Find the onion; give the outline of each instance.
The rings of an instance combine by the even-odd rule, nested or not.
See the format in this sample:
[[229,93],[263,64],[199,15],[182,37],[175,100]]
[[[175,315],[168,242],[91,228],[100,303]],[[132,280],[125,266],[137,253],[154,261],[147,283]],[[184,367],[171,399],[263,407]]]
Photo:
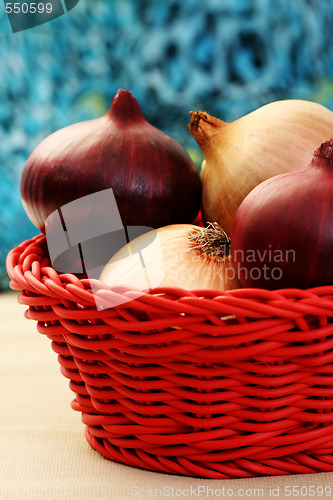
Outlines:
[[[173,223],[190,223],[194,221],[200,207],[201,195],[201,183],[198,171],[187,153],[178,142],[147,122],[142,114],[138,103],[129,91],[120,89],[114,98],[108,112],[100,118],[71,125],[52,134],[41,142],[29,157],[23,169],[21,181],[21,195],[23,204],[29,218],[36,227],[44,232],[46,218],[56,210],[74,200],[109,188],[113,189],[123,225],[140,225],[154,228]],[[107,219],[110,215],[100,206],[100,217]],[[80,219],[81,213],[71,215]]]
[[231,123],[226,123],[204,112],[191,112],[190,131],[204,153],[201,176],[203,186],[202,201],[203,221],[213,220],[219,223],[230,236],[233,219],[240,204],[248,193],[258,184],[275,175],[301,169],[310,162],[314,149],[331,135],[333,130],[333,113],[322,105],[312,102],[300,100],[284,100],[270,103]]
[[322,144],[314,153],[310,164],[304,170],[276,176],[260,184],[247,196],[240,206],[233,223],[231,240],[234,261],[238,276],[242,285],[248,287],[262,287],[271,289],[282,288],[305,288],[333,284],[333,140],[332,138]]
[[136,289],[148,291],[157,287],[176,287],[190,290],[207,288],[212,289],[225,290],[239,287],[239,283],[235,275],[230,252],[230,240],[222,229],[217,224],[209,224],[206,229],[190,224],[177,224],[163,227],[140,236],[129,243],[114,255],[102,271],[99,279],[110,286],[125,285]]

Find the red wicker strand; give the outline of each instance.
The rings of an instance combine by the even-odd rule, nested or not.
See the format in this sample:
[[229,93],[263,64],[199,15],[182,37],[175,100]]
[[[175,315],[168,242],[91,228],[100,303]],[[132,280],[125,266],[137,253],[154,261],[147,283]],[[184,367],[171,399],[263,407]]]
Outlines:
[[58,274],[49,263],[45,236],[39,235],[13,249],[7,257],[7,268],[12,288],[20,291],[19,302],[27,306],[26,317],[37,321],[37,330],[52,340],[52,348],[58,355],[62,374],[70,380],[70,387],[76,395],[71,407],[82,413],[82,420],[86,427],[86,439],[94,449],[108,459],[153,471],[209,478],[228,478],[333,471],[333,285],[307,290],[289,289],[274,291],[254,289],[242,289],[225,292],[210,290],[189,291],[175,288],[161,288],[136,299],[134,290],[123,288],[112,290],[96,279],[93,285],[100,302],[107,306],[116,294],[123,294],[132,300],[114,308],[97,309],[90,281],[70,274]]

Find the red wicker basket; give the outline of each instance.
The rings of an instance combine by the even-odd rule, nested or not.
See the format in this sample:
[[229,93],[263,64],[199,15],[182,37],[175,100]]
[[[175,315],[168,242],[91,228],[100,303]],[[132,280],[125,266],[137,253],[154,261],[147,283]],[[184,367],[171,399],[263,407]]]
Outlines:
[[[228,478],[333,471],[333,285],[309,290],[289,289],[270,291],[255,289],[242,289],[226,292],[210,290],[189,291],[175,288],[161,288],[116,307],[102,310],[97,309],[89,281],[70,274],[59,274],[50,266],[45,237],[40,235],[23,243],[9,253],[7,263],[12,289],[21,290],[19,302],[28,306],[26,317],[37,321],[37,330],[52,340],[52,347],[58,355],[62,374],[70,380],[70,388],[76,393],[71,407],[81,412],[88,442],[96,450],[109,459],[153,471],[209,478]],[[126,289],[112,290],[96,280],[100,300],[110,301],[114,293],[121,293],[131,298],[133,291]]]

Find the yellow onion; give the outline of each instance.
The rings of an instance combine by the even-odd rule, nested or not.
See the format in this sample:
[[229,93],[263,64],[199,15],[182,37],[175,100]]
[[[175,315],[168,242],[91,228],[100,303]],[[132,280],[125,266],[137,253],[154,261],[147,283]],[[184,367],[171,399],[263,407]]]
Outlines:
[[178,224],[166,226],[146,233],[132,240],[115,254],[104,268],[99,279],[110,286],[125,285],[136,289],[148,291],[158,287],[175,287],[189,290],[202,289],[212,289],[225,290],[239,288],[239,283],[232,262],[230,240],[222,229],[216,224],[211,223],[205,228],[190,224]]
[[218,222],[230,236],[233,219],[240,204],[250,191],[260,183],[272,176],[301,169],[310,162],[314,150],[329,137],[333,136],[333,113],[322,105],[308,101],[292,99],[272,102],[233,122],[227,123],[202,111],[190,112],[191,118],[189,129],[204,154],[201,173],[203,187],[202,198],[202,209],[203,221],[213,220]]

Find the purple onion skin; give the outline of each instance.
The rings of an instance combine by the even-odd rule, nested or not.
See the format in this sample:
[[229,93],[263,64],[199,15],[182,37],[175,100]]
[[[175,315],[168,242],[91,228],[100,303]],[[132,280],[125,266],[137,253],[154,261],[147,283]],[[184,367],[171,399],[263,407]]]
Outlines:
[[[141,112],[139,105],[130,92],[120,89],[114,98],[109,111],[100,118],[71,125],[52,134],[40,143],[27,160],[22,173],[21,182],[21,199],[27,214],[34,225],[41,231],[45,232],[45,220],[51,213],[69,202],[86,195],[109,188],[113,189],[120,213],[123,225],[143,225],[155,228],[174,223],[190,223],[195,219],[200,208],[201,198],[201,182],[199,174],[194,164],[185,150],[178,142],[147,122]],[[101,206],[101,217],[107,217]]]
[[[272,289],[287,288],[307,288],[333,284],[333,139],[323,143],[314,153],[313,158],[308,167],[304,170],[276,176],[265,181],[252,190],[240,206],[233,223],[231,235],[231,243],[236,272],[243,287]],[[256,261],[251,261],[254,254]]]

